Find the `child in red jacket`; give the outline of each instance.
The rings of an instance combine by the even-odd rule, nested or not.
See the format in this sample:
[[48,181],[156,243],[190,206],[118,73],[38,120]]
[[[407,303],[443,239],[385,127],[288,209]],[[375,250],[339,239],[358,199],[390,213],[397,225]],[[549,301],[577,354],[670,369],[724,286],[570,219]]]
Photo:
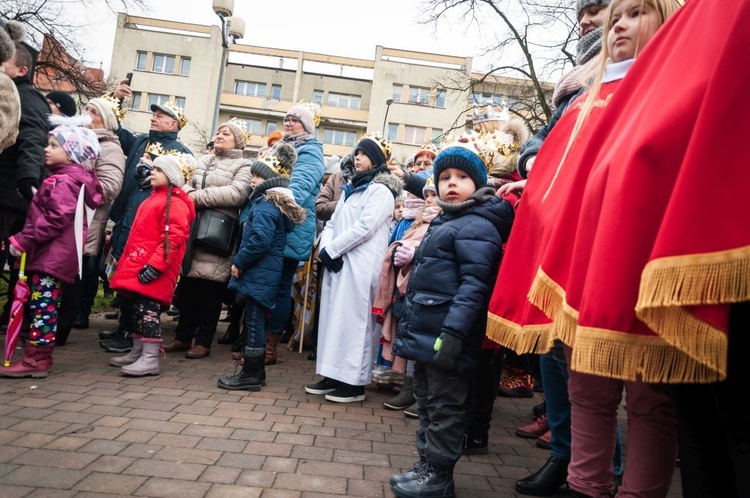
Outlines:
[[[158,354],[162,341],[160,323],[160,306],[171,304],[190,231],[190,227],[196,215],[193,203],[181,188],[192,176],[195,166],[195,159],[188,154],[176,153],[157,157],[153,162],[150,181],[153,190],[151,196],[139,206],[129,237],[109,287],[119,292],[123,309],[132,313],[132,322],[135,326],[133,348],[127,355],[111,358],[108,364],[120,367],[123,374],[133,376],[158,375],[160,371]],[[144,155],[143,162],[150,162],[148,155]]]
[[31,292],[27,306],[31,321],[29,337],[21,360],[6,367],[0,367],[0,376],[45,378],[51,369],[57,322],[57,311],[61,296],[61,282],[72,283],[80,269],[77,263],[86,237],[87,227],[84,210],[97,208],[102,198],[102,190],[93,170],[87,169],[83,164],[98,157],[101,151],[97,138],[92,131],[76,125],[86,123],[81,119],[71,120],[54,121],[58,126],[49,132],[49,143],[45,150],[45,165],[50,175],[44,180],[32,199],[22,230],[9,238],[10,253],[17,257],[26,252],[26,271]]

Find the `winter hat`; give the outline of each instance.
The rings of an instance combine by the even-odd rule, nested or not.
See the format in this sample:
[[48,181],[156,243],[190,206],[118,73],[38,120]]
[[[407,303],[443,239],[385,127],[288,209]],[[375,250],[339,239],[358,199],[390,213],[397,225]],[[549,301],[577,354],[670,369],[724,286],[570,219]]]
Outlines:
[[437,190],[435,185],[434,176],[428,176],[425,184],[422,190],[423,197],[425,197],[425,193],[428,191],[431,191],[437,194]]
[[24,26],[21,22],[13,20],[7,20],[1,17],[0,18],[0,63],[7,61],[13,58],[15,54],[15,42],[20,42],[26,37],[26,30]]
[[285,117],[292,116],[301,122],[305,131],[311,135],[314,131],[315,127],[319,124],[320,118],[320,111],[318,105],[312,102],[300,101],[297,105],[293,106],[286,114]]
[[379,132],[375,132],[364,136],[355,147],[354,152],[360,150],[372,161],[373,169],[386,164],[391,156],[391,143],[382,138]]
[[171,185],[180,188],[192,179],[196,164],[195,158],[189,154],[177,152],[171,152],[157,157],[153,162],[153,166],[160,169],[167,177]]
[[150,107],[151,112],[160,111],[168,115],[178,122],[178,130],[180,130],[186,126],[188,121],[185,115],[183,108],[177,105],[173,102],[167,102],[163,104],[152,104]]
[[333,156],[324,157],[324,167],[325,165],[324,172],[326,174],[333,174],[340,169],[341,158],[335,155],[331,155]]
[[125,111],[121,108],[118,100],[111,96],[106,95],[101,97],[89,100],[88,104],[94,106],[102,117],[104,128],[113,131],[117,130],[124,116]]
[[49,115],[49,121],[54,127],[49,131],[49,135],[55,137],[72,161],[76,163],[81,164],[88,160],[95,160],[101,155],[101,148],[97,136],[91,129],[82,127],[91,124],[91,117],[87,114],[82,116],[68,117]]
[[268,136],[267,141],[267,145],[268,147],[272,147],[275,143],[282,139],[283,139],[283,132],[279,130],[275,130]]
[[601,5],[605,7],[609,6],[611,0],[577,0],[577,9],[576,7],[577,18],[580,22],[582,15],[582,11],[586,8],[593,5]]
[[221,129],[223,127],[228,128],[233,134],[235,141],[235,149],[244,149],[248,140],[251,138],[251,134],[247,131],[245,121],[237,118],[231,118],[230,120],[219,125],[217,129]]
[[282,177],[288,178],[291,174],[292,168],[297,159],[296,149],[292,146],[284,142],[278,142],[275,147],[262,157],[255,160],[251,166],[251,172],[262,177],[263,179],[267,180],[271,178]]
[[55,90],[57,91],[52,91],[46,94],[45,98],[58,108],[63,115],[68,117],[75,116],[78,111],[75,100],[71,96],[64,92]]
[[[456,141],[443,148],[438,154],[433,165],[433,180],[437,190],[440,175],[445,169],[452,168],[460,169],[468,174],[473,181],[477,189],[486,185],[487,179],[487,162],[483,156],[487,156],[484,142],[478,134],[472,132],[461,137]],[[491,156],[489,159],[491,165]]]

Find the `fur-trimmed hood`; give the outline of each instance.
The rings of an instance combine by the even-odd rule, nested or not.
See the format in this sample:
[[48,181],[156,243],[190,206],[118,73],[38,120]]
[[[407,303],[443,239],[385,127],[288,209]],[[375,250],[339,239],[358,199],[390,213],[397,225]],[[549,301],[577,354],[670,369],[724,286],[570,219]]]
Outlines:
[[384,185],[390,189],[394,196],[394,198],[398,198],[402,195],[404,184],[402,180],[393,174],[389,171],[386,171],[379,174],[373,178],[372,183],[380,183]]
[[304,209],[296,203],[292,191],[285,187],[275,187],[267,189],[263,195],[266,199],[274,204],[285,218],[292,223],[287,225],[287,232],[291,231],[294,225],[299,225],[306,219],[306,213]]

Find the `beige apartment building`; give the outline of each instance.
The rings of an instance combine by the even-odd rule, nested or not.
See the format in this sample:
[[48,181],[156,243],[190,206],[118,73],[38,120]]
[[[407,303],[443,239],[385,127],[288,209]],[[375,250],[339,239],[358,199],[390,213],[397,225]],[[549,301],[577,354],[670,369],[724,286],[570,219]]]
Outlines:
[[382,130],[393,143],[394,159],[402,161],[427,142],[440,140],[446,135],[461,131],[471,123],[472,102],[484,103],[491,97],[497,105],[503,100],[512,104],[514,93],[525,84],[520,80],[494,79],[471,91],[467,84],[472,75],[472,58],[410,51],[376,46],[373,60],[233,43],[224,52],[220,27],[136,17],[120,13],[118,17],[110,74],[115,79],[133,73],[131,85],[134,93],[124,125],[138,133],[149,130],[150,104],[173,100],[185,109],[190,124],[180,132],[181,140],[199,153],[211,138],[214,125],[234,117],[244,120],[253,136],[247,148],[254,152],[266,143],[266,137],[276,129],[281,129],[284,114],[296,101],[316,101],[323,109],[316,136],[324,145],[324,155],[346,155],[365,132]]

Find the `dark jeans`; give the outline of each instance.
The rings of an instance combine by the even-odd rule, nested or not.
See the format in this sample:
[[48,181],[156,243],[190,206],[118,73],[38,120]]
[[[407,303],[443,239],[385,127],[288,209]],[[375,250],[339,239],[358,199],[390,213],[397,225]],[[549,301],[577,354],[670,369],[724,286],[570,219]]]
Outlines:
[[456,461],[460,458],[466,418],[470,376],[449,372],[441,368],[416,361],[413,374],[414,394],[418,407],[419,425],[416,432],[416,444],[419,455],[425,458],[432,466],[452,469]]
[[267,319],[269,312],[267,309],[260,305],[253,298],[247,298],[245,302],[245,306],[244,323],[247,336],[246,347],[255,349],[260,348],[265,348],[266,344],[266,339],[265,335],[266,329]]
[[299,261],[295,259],[284,258],[282,273],[280,279],[274,308],[270,310],[270,318],[267,325],[267,330],[274,335],[281,335],[284,331],[286,325],[291,311],[291,292],[293,277],[299,265]]
[[489,430],[494,404],[497,394],[498,370],[495,360],[499,352],[489,349],[482,349],[479,358],[479,366],[469,385],[469,397],[465,428],[465,433],[475,436],[487,436]]
[[683,496],[687,498],[737,498],[750,496],[750,427],[747,413],[739,406],[750,382],[750,368],[744,364],[750,347],[750,302],[733,304],[730,310],[727,379],[721,382],[706,384],[678,384],[672,386],[672,393],[678,420],[678,437],[682,487]]
[[199,345],[207,348],[211,347],[221,313],[222,301],[227,283],[182,276],[180,280],[180,289],[178,306],[180,310],[180,315],[176,331],[176,339],[190,344],[195,337],[195,345]]

